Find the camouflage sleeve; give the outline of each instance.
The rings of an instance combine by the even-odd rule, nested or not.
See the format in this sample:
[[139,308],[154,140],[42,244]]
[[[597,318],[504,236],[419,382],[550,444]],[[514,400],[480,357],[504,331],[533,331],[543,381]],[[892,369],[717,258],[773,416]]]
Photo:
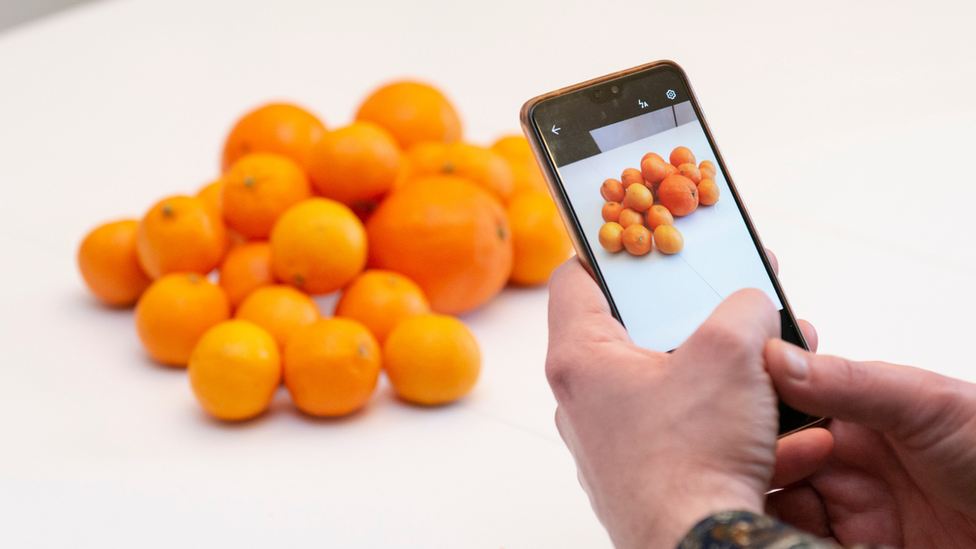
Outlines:
[[[840,549],[837,545],[828,541],[792,528],[770,517],[743,511],[730,511],[713,515],[695,525],[679,544],[677,549],[730,549],[743,548],[766,549]],[[854,546],[858,549],[869,549],[865,546]]]

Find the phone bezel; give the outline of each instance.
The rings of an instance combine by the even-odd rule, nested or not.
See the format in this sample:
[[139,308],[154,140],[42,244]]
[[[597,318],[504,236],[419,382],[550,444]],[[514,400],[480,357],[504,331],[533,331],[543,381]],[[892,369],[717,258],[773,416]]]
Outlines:
[[[587,88],[612,85],[613,82],[630,77],[636,74],[656,70],[666,67],[677,72],[689,94],[689,99],[727,183],[735,202],[753,240],[768,276],[794,328],[797,338],[805,349],[809,347],[770,261],[747,208],[743,203],[710,129],[692,85],[684,69],[671,60],[661,60],[599,77],[532,98],[524,104],[520,112],[521,126],[545,179],[582,264],[596,281],[608,301],[612,314],[623,325],[622,320],[588,242],[583,236],[582,228],[566,192],[558,177],[557,168],[533,117],[536,108],[546,101]],[[796,431],[823,424],[827,418],[813,418],[808,422],[789,428],[780,433],[781,437]]]

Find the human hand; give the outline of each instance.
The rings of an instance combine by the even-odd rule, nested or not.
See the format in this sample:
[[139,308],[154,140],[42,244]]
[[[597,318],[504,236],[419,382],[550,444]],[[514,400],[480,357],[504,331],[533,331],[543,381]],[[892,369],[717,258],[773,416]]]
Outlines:
[[655,352],[634,345],[623,326],[613,318],[603,294],[575,258],[557,269],[550,278],[548,378],[558,404],[555,423],[577,463],[580,482],[617,548],[673,547],[696,522],[715,512],[733,509],[761,512],[773,470],[778,426],[776,399],[761,356],[766,341],[780,336],[780,316],[765,294],[757,290],[742,290],[725,300],[687,342],[670,354]]
[[768,341],[764,354],[769,372],[781,397],[793,407],[808,413],[834,417],[829,429],[835,446],[829,460],[813,474],[768,497],[768,512],[799,528],[824,537],[832,537],[842,545],[879,544],[917,549],[928,547],[973,547],[976,543],[976,386],[923,370],[879,362],[858,363],[834,357],[813,355],[780,340]]

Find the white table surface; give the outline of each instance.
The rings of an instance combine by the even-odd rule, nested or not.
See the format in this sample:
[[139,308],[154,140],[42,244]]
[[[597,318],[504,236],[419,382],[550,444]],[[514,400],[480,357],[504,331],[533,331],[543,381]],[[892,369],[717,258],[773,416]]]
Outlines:
[[184,372],[155,366],[143,355],[129,312],[100,308],[83,288],[73,257],[86,230],[109,218],[141,215],[159,196],[194,190],[216,174],[223,137],[239,114],[269,99],[292,99],[313,108],[331,128],[345,125],[368,90],[403,75],[434,81],[453,98],[465,119],[467,139],[484,144],[517,129],[517,110],[529,96],[663,57],[686,67],[734,178],[766,242],[780,257],[783,285],[797,313],[819,326],[822,352],[908,363],[974,381],[971,332],[976,280],[976,174],[976,39],[973,8],[951,3],[870,2],[750,3],[629,2],[373,2],[134,0],[95,3],[0,34],[0,496],[0,544],[11,547],[378,547],[432,548],[607,547],[611,544],[576,482],[575,469],[552,424],[554,403],[544,379],[546,289],[507,290],[483,309],[464,317],[484,349],[483,377],[469,399],[432,411],[396,402],[385,382],[364,412],[340,421],[317,421],[297,414],[283,392],[259,420],[230,427],[208,419],[193,400]]

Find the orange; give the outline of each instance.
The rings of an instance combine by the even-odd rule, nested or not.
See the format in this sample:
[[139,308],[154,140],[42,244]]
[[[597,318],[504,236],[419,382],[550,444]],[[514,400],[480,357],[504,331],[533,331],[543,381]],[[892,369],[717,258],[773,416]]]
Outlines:
[[671,152],[669,160],[671,165],[677,167],[684,163],[696,164],[696,160],[694,154],[686,147],[681,146],[677,147]]
[[673,225],[660,225],[653,231],[653,238],[658,248],[662,253],[669,254],[675,254],[681,251],[684,242],[681,234]]
[[404,150],[420,142],[431,141],[449,143],[459,140],[462,134],[461,122],[455,109],[442,93],[428,85],[416,82],[402,81],[392,83],[382,87],[371,94],[359,108],[355,118],[359,120],[371,121],[387,129],[394,137]]
[[715,165],[711,162],[707,160],[700,162],[698,167],[702,175],[702,179],[714,179],[717,172]]
[[622,172],[621,179],[622,184],[625,190],[632,185],[638,185],[645,186],[646,183],[640,171],[634,168],[627,168]]
[[432,310],[443,313],[458,314],[478,307],[499,292],[505,285],[511,272],[513,256],[511,229],[501,203],[491,194],[468,180],[445,175],[418,179],[388,196],[366,222],[370,246],[369,261],[370,267],[392,270],[403,274],[418,284],[430,301]]
[[314,148],[309,167],[309,175],[316,192],[320,195],[343,203],[350,206],[375,202],[390,190],[400,170],[401,156],[400,149],[392,135],[381,127],[370,122],[355,122],[349,126],[327,133]]
[[601,195],[607,202],[622,202],[625,196],[625,190],[622,183],[615,179],[606,179],[600,188]]
[[507,213],[512,232],[513,260],[510,282],[519,285],[532,285],[547,282],[553,270],[571,255],[573,247],[555,204],[548,194],[528,192],[518,195],[512,199],[507,208]]
[[670,166],[658,157],[645,158],[641,163],[641,173],[646,182],[651,183],[657,183],[663,180],[668,174],[667,166]]
[[651,159],[655,159],[661,162],[664,162],[663,158],[659,155],[653,152],[648,152],[642,157],[641,162],[641,166],[645,162]]
[[273,337],[280,349],[284,349],[291,336],[299,329],[319,319],[320,313],[314,301],[307,295],[287,285],[269,285],[257,289],[246,298],[234,314],[235,318],[251,322],[265,330]]
[[140,297],[135,310],[135,322],[138,335],[146,351],[157,361],[170,366],[184,366],[198,340],[208,329],[230,317],[230,305],[222,289],[208,281],[204,276],[194,273],[178,273],[167,275],[154,282]]
[[229,320],[215,325],[203,334],[190,356],[187,367],[190,385],[197,400],[207,413],[221,420],[236,421],[252,418],[266,410],[280,382],[281,370],[280,354],[273,338],[264,330],[252,323],[240,320]]
[[222,216],[222,199],[223,179],[218,179],[207,184],[199,190],[196,196],[213,209],[217,213]]
[[644,255],[651,251],[652,243],[652,236],[650,231],[642,225],[634,224],[624,229],[622,233],[622,243],[625,249],[630,253],[637,256]]
[[222,170],[225,171],[241,157],[247,154],[259,152],[277,153],[288,157],[306,169],[313,146],[326,132],[325,127],[317,117],[301,107],[289,104],[271,103],[248,113],[237,122],[230,132],[225,143],[222,158]]
[[669,225],[673,225],[674,220],[672,215],[666,207],[662,205],[654,205],[647,212],[646,217],[647,225],[652,231],[662,224]]
[[151,208],[139,223],[136,235],[136,244],[139,261],[144,271],[154,279],[173,272],[194,272],[204,274],[209,273],[220,263],[227,246],[227,231],[218,214],[200,199],[183,196],[173,196],[160,201]]
[[138,222],[134,220],[122,220],[101,225],[90,232],[83,240],[78,250],[77,259],[80,272],[86,285],[95,296],[106,304],[114,306],[128,306],[135,302],[152,281],[144,272],[139,264],[136,251],[136,234]]
[[271,233],[270,240],[272,251],[272,271],[276,278],[311,294],[327,294],[344,286],[365,268],[367,256],[367,240],[363,224],[349,208],[339,202],[322,198],[312,198],[295,205],[281,216]]
[[683,176],[675,174],[667,177],[660,185],[658,192],[658,196],[660,203],[669,210],[673,216],[681,216],[688,215],[696,209],[699,201],[697,188],[693,182],[687,178]]
[[689,179],[697,185],[702,179],[702,175],[700,171],[694,164],[687,163],[678,166],[678,173],[683,176]]
[[365,326],[353,320],[342,318],[329,318],[319,320],[300,329],[292,337],[285,348],[284,371],[285,384],[298,408],[309,415],[331,417],[346,415],[362,407],[372,395],[378,379],[381,366],[381,355],[378,343]]
[[509,200],[514,188],[514,175],[509,162],[502,156],[489,149],[461,142],[448,144],[429,142],[418,144],[407,151],[414,177],[437,175],[452,175],[468,179],[480,185],[493,193],[502,200]]
[[239,245],[229,251],[219,269],[219,284],[226,293],[232,308],[236,308],[250,293],[259,287],[274,283],[270,265],[271,248],[267,242],[257,241]]
[[621,211],[618,221],[619,224],[624,228],[634,224],[643,225],[645,224],[643,215],[639,212],[630,208],[626,208]]
[[513,174],[513,196],[524,192],[533,191],[545,194],[549,192],[547,184],[525,137],[512,135],[501,138],[491,146],[491,150],[504,157],[509,161]]
[[477,341],[465,325],[453,317],[429,314],[416,316],[406,319],[393,330],[383,347],[384,367],[391,382],[400,398],[412,403],[424,405],[439,405],[454,401],[468,394],[476,383],[480,372],[481,356]]
[[705,206],[710,206],[715,204],[719,199],[719,188],[713,179],[703,179],[698,187],[700,203]]
[[620,214],[624,208],[624,206],[618,202],[607,202],[602,208],[602,216],[605,222],[618,222]]
[[381,345],[389,334],[398,323],[411,316],[430,312],[429,302],[420,287],[408,278],[392,271],[370,269],[363,272],[344,289],[335,309],[335,316],[348,318],[359,322],[368,328]]
[[624,229],[619,223],[609,222],[603,225],[599,231],[598,236],[598,240],[603,248],[610,252],[617,252],[623,249],[622,234]]
[[623,205],[626,208],[630,208],[638,212],[645,212],[653,205],[654,199],[651,191],[644,184],[638,185],[630,185],[626,190]]
[[240,157],[225,175],[222,196],[223,215],[228,227],[251,239],[266,239],[276,221],[287,209],[311,196],[311,187],[305,174],[300,166],[285,156],[268,153],[255,153]]

